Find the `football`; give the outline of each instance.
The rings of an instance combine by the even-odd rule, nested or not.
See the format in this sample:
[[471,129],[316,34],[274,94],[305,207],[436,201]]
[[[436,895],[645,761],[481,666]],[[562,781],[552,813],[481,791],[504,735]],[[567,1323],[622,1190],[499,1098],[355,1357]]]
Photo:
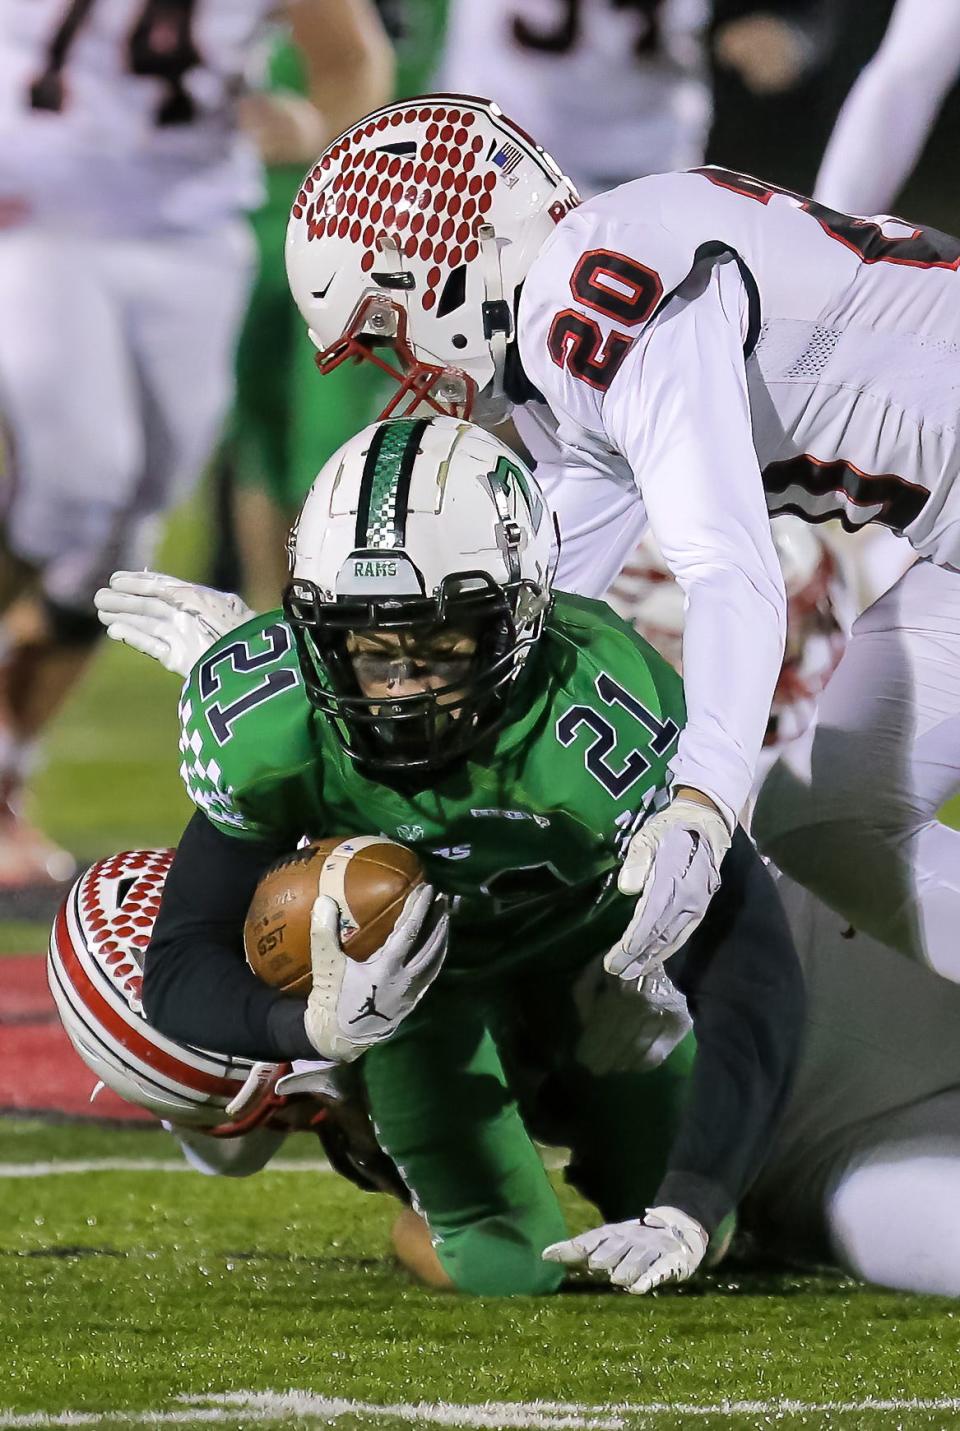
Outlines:
[[413,851],[381,836],[360,836],[351,838],[335,837],[313,842],[276,862],[262,876],[249,908],[244,927],[244,953],[253,972],[266,983],[288,993],[306,996],[311,986],[310,923],[313,904],[319,892],[332,896],[340,910],[340,936],[345,955],[362,962],[380,948],[391,932],[411,891],[424,881],[424,871]]

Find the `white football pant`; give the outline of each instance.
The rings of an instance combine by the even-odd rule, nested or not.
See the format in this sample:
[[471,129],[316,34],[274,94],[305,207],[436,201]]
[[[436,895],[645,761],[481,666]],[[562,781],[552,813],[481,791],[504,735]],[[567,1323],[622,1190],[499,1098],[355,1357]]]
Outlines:
[[960,575],[920,561],[856,621],[847,650],[821,698],[813,726],[782,754],[764,783],[753,818],[753,832],[761,848],[787,874],[812,891],[856,927],[954,981],[960,981],[960,834],[938,821],[940,806],[960,789]]
[[938,975],[863,934],[851,932],[845,920],[791,881],[781,878],[779,888],[804,972],[807,1002],[803,1047],[787,1107],[747,1205],[745,1221],[777,1252],[791,1256],[826,1257],[860,1279],[904,1290],[960,1296],[960,1043],[960,985],[945,983]]
[[960,1297],[960,1139],[960,1087],[890,1115],[855,1138],[847,1157],[839,1159],[826,1191],[824,1210],[828,1238],[837,1263],[859,1279],[900,1290]]
[[232,219],[212,231],[150,237],[93,237],[27,226],[0,232],[0,416],[10,438],[10,461],[4,484],[2,516],[6,546],[17,556],[42,570],[47,594],[63,605],[85,607],[114,567],[144,564],[155,517],[186,496],[212,451],[232,395],[234,342],[244,311],[252,269],[252,245],[245,221]]

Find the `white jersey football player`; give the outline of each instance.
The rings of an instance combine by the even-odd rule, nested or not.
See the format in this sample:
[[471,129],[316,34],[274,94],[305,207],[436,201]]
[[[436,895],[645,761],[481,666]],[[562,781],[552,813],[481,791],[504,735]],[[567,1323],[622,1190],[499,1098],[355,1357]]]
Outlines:
[[313,101],[240,95],[242,78],[275,0],[6,0],[0,11],[0,413],[7,437],[0,577],[0,890],[69,874],[72,861],[17,819],[15,798],[33,740],[85,663],[98,626],[91,613],[92,593],[121,557],[133,565],[150,549],[157,516],[182,497],[198,477],[218,434],[232,390],[233,347],[251,276],[252,250],[244,213],[260,198],[259,160],[244,123],[268,154],[285,145],[288,159],[304,161],[331,134],[390,92],[390,50],[369,0],[290,0],[283,8],[306,59]]
[[[937,975],[912,963],[855,929],[795,882],[781,877],[779,886],[805,976],[808,1008],[802,1054],[786,1114],[740,1218],[765,1251],[794,1260],[808,1258],[837,1265],[859,1279],[907,1291],[960,1296],[960,1247],[954,1212],[960,1192],[960,992],[945,987]],[[818,530],[792,517],[779,517],[772,525],[788,600],[787,648],[758,771],[758,786],[783,747],[809,727],[820,694],[842,655],[854,608],[842,555]],[[680,666],[684,599],[649,535],[645,536],[606,597],[670,661]]]
[[[440,87],[459,93],[482,94],[498,102],[559,161],[583,194],[595,193],[642,174],[688,167],[703,161],[712,110],[707,37],[714,7],[711,0],[643,0],[635,5],[602,0],[453,0],[449,11],[445,49],[439,75]],[[716,38],[720,61],[738,69],[748,84],[759,90],[783,89],[795,82],[817,52],[809,33],[808,4],[781,5],[786,14],[746,14],[722,24]]]
[[960,562],[960,449],[956,433],[960,334],[960,241],[898,220],[847,217],[758,180],[715,168],[640,179],[582,204],[550,159],[494,106],[460,96],[434,96],[375,113],[336,140],[309,172],[293,206],[286,251],[291,288],[327,370],[351,358],[397,369],[391,412],[421,407],[494,420],[512,410],[562,530],[558,585],[593,596],[606,591],[648,523],[687,601],[683,654],[688,718],[673,765],[673,800],[631,837],[619,884],[639,896],[636,915],[608,966],[630,978],[677,948],[704,915],[733,829],[751,789],[783,655],[786,601],[768,516],[781,511],[856,528],[874,520],[905,536],[922,560],[855,627],[848,649],[821,700],[806,764],[767,779],[754,827],[777,861],[865,931],[959,980],[960,836],[935,821],[943,797],[960,787],[960,583],[951,568]]
[[834,1263],[857,1278],[900,1290],[960,1297],[960,1242],[956,1214],[960,1183],[960,990],[851,926],[800,885],[782,878],[778,886],[804,972],[807,994],[804,1045],[785,1116],[745,1208],[743,1221],[776,1253]]
[[[784,878],[779,887],[805,976],[807,1008],[801,1058],[784,1117],[740,1218],[766,1248],[792,1259],[809,1257],[834,1263],[860,1279],[908,1291],[960,1296],[960,1242],[955,1211],[960,1191],[960,994],[934,974],[853,929],[803,888]],[[238,598],[153,572],[117,572],[96,600],[107,634],[160,661],[168,669],[184,677],[212,643],[253,615]],[[202,1173],[241,1176],[257,1172],[282,1145],[284,1131],[262,1127],[227,1141],[180,1126],[176,1131],[187,1160]],[[806,591],[824,612],[823,589],[798,543],[792,552],[779,542],[788,588]],[[303,1063],[278,1091],[325,1091],[324,1071]],[[664,1032],[686,1013],[660,978],[655,996]],[[256,1106],[249,1079],[229,1111]],[[420,1276],[431,1259],[421,1228],[410,1245],[427,1248],[414,1267]],[[636,1018],[629,1003],[619,999],[614,1017]],[[616,1044],[616,1025],[607,1024],[603,1036]],[[671,628],[673,614],[653,614]]]

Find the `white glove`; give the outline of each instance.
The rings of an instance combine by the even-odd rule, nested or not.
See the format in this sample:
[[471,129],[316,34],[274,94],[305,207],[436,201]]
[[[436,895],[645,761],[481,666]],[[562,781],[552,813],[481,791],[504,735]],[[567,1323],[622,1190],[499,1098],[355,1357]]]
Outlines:
[[[266,1126],[275,1128],[281,1126],[282,1120],[281,1114],[285,1101],[278,1093],[277,1084],[290,1069],[289,1063],[256,1062],[239,1090],[224,1109],[225,1120],[214,1127],[202,1129],[203,1135],[221,1138],[236,1138],[256,1128]],[[179,1135],[182,1130],[175,1129]]]
[[435,898],[432,886],[422,885],[409,894],[395,928],[382,946],[364,962],[354,961],[341,952],[338,905],[330,896],[318,895],[311,915],[311,952],[313,981],[304,1022],[307,1036],[321,1057],[344,1062],[353,1061],[373,1045],[392,1036],[404,1018],[412,1011],[439,971],[446,952],[449,918],[444,897]]
[[165,668],[185,678],[196,663],[212,644],[255,615],[239,596],[181,580],[162,573],[145,570],[137,572],[118,571],[113,573],[108,586],[97,591],[94,598],[99,618],[110,638],[124,643],[159,661]]
[[634,914],[621,939],[603,961],[608,972],[629,980],[637,979],[675,952],[699,925],[720,882],[719,867],[731,843],[731,835],[721,814],[714,808],[681,796],[649,819],[630,840],[617,885],[622,894],[639,895]]
[[343,1097],[340,1075],[344,1066],[328,1060],[294,1060],[290,1071],[277,1081],[276,1092],[280,1097],[307,1094],[313,1097],[328,1098],[335,1101]]
[[633,1294],[643,1294],[669,1281],[684,1282],[697,1270],[707,1249],[708,1235],[700,1223],[679,1209],[666,1206],[646,1210],[645,1218],[604,1225],[571,1239],[548,1246],[542,1254],[543,1260],[559,1262],[569,1266],[586,1265],[589,1270],[609,1273],[609,1281]]

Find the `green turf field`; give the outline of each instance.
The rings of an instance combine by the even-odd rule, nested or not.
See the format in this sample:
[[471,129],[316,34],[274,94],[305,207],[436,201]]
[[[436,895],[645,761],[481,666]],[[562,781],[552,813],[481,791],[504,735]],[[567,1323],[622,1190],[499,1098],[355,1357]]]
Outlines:
[[[0,1121],[0,1308],[0,1428],[45,1426],[343,1426],[429,1425],[567,1431],[784,1426],[877,1428],[960,1425],[960,1312],[949,1302],[868,1291],[837,1278],[726,1269],[695,1286],[640,1299],[579,1286],[551,1300],[501,1303],[458,1300],[413,1288],[386,1251],[393,1204],[358,1192],[318,1166],[318,1149],[307,1134],[289,1140],[282,1169],[231,1183],[176,1170],[177,1149],[161,1131]],[[47,828],[86,859],[124,846],[173,842],[189,811],[177,779],[176,679],[125,649],[111,647],[57,725],[48,766],[37,785],[37,813]],[[195,520],[190,513],[179,521],[165,560],[184,576],[201,574]],[[46,931],[36,924],[1,931],[6,953],[43,948]],[[571,1201],[572,1220],[583,1224],[588,1213]]]
[[[578,1287],[551,1300],[500,1302],[458,1300],[414,1288],[390,1261],[385,1248],[394,1206],[385,1198],[361,1194],[318,1166],[309,1134],[290,1140],[282,1170],[231,1183],[163,1169],[177,1154],[164,1133],[0,1124],[0,1182],[5,1213],[0,1241],[0,1304],[4,1309],[0,1427],[54,1425],[56,1412],[89,1413],[59,1425],[156,1425],[152,1412],[181,1425],[398,1425],[403,1421],[480,1427],[641,1428],[849,1425],[857,1428],[960,1425],[960,1376],[955,1365],[960,1318],[950,1303],[860,1290],[837,1278],[721,1271],[699,1286],[640,1299]],[[89,1170],[56,1173],[58,1160]],[[9,1177],[31,1163],[41,1175]]]
[[[0,1181],[5,1215],[0,1240],[0,1304],[4,1309],[0,1425],[154,1425],[153,1412],[182,1425],[397,1424],[416,1421],[471,1427],[644,1428],[840,1425],[877,1428],[960,1425],[960,1377],[955,1366],[960,1317],[947,1302],[863,1291],[835,1277],[720,1272],[699,1286],[639,1299],[580,1286],[547,1301],[464,1301],[414,1288],[385,1254],[394,1205],[318,1170],[309,1134],[291,1140],[281,1170],[232,1183],[164,1169],[177,1155],[164,1133],[0,1124]],[[87,1420],[53,1420],[66,1411],[89,1413]],[[90,1170],[55,1173],[59,1160]]]

